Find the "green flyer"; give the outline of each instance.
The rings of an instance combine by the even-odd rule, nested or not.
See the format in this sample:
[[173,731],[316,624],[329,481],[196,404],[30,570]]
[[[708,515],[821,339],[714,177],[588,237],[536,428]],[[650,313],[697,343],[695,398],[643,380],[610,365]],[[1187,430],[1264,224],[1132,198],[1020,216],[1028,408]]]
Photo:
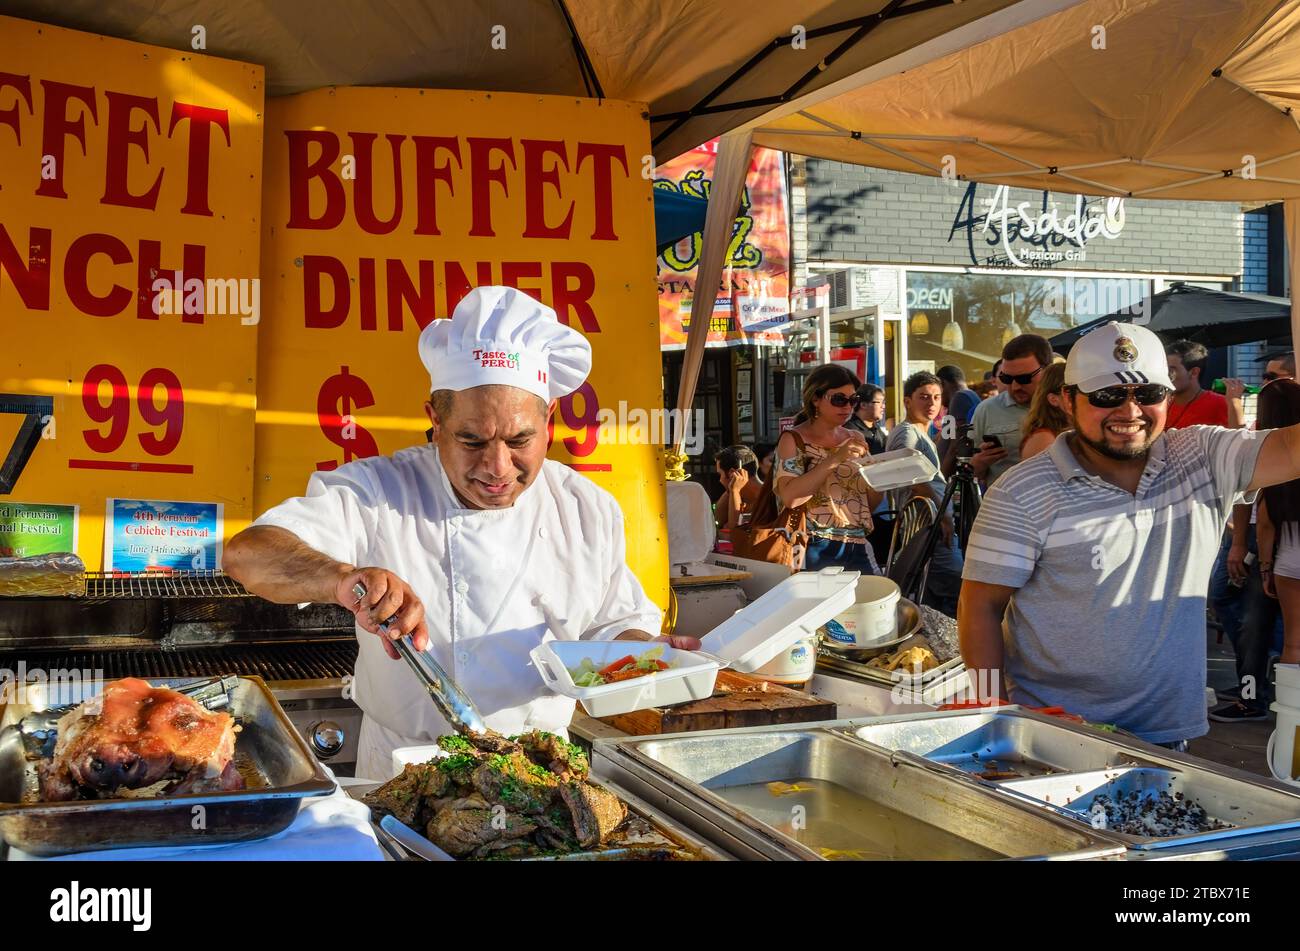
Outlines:
[[43,504],[0,501],[0,557],[22,557],[65,552],[76,553],[78,505]]

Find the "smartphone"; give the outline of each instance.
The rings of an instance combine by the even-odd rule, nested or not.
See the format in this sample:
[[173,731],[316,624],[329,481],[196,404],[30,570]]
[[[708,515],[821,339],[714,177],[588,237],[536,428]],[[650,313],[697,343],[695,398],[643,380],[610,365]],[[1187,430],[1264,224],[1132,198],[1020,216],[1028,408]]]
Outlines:
[[994,435],[987,435],[983,437],[982,442],[987,443],[996,448],[1003,448],[999,438]]

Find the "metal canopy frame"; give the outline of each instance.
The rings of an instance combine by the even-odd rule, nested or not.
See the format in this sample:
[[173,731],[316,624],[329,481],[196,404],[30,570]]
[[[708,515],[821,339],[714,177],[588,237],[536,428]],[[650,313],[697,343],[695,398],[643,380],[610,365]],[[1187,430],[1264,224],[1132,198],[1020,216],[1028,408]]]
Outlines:
[[884,22],[912,14],[957,4],[962,0],[921,0],[905,5],[906,0],[889,0],[879,12],[806,31],[797,38],[813,40],[853,30],[852,34],[780,94],[735,102],[715,104],[714,100],[755,69],[772,53],[793,43],[797,37],[793,34],[777,36],[758,51],[689,109],[650,116],[650,123],[669,122],[669,126],[653,137],[652,145],[656,146],[691,119],[705,115],[774,106],[790,102],[811,82]]

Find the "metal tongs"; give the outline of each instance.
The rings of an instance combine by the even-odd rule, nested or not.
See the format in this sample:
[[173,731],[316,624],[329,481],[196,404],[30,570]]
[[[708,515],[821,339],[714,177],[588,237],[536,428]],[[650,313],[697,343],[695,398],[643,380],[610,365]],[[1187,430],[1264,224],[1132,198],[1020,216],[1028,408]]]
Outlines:
[[[20,720],[18,726],[26,749],[47,758],[52,757],[57,737],[57,724],[61,718],[82,704],[69,703],[29,713]],[[238,685],[239,677],[234,674],[201,679],[173,688],[177,692],[189,697],[209,711],[222,709],[230,704],[231,693]]]
[[[410,636],[406,635],[392,642],[400,654],[424,685],[430,697],[444,717],[460,733],[488,734],[489,730],[472,701],[449,674],[426,652],[417,651]],[[359,582],[353,586],[353,593],[360,602],[368,594],[365,586]],[[380,630],[386,634],[393,617],[379,625]]]

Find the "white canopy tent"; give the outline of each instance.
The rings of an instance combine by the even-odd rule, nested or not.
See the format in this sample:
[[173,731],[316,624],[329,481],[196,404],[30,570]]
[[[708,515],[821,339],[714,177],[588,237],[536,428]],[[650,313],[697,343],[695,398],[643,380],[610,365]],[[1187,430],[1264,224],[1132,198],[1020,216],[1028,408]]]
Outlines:
[[[891,60],[772,109],[728,134],[734,141],[857,164],[972,181],[1110,196],[1253,202],[1284,200],[1289,247],[1300,242],[1300,5],[1299,0],[1083,0],[1003,31],[993,26],[1012,9],[984,18],[980,24],[990,35],[978,43],[933,56],[944,37],[921,45],[898,58],[921,61],[901,69]],[[1292,337],[1300,340],[1300,303],[1292,293]],[[1292,288],[1300,281],[1300,255],[1290,254]],[[692,403],[684,377],[679,406]],[[696,286],[709,287],[710,276],[702,270]],[[730,160],[743,163],[748,155],[740,149]]]

